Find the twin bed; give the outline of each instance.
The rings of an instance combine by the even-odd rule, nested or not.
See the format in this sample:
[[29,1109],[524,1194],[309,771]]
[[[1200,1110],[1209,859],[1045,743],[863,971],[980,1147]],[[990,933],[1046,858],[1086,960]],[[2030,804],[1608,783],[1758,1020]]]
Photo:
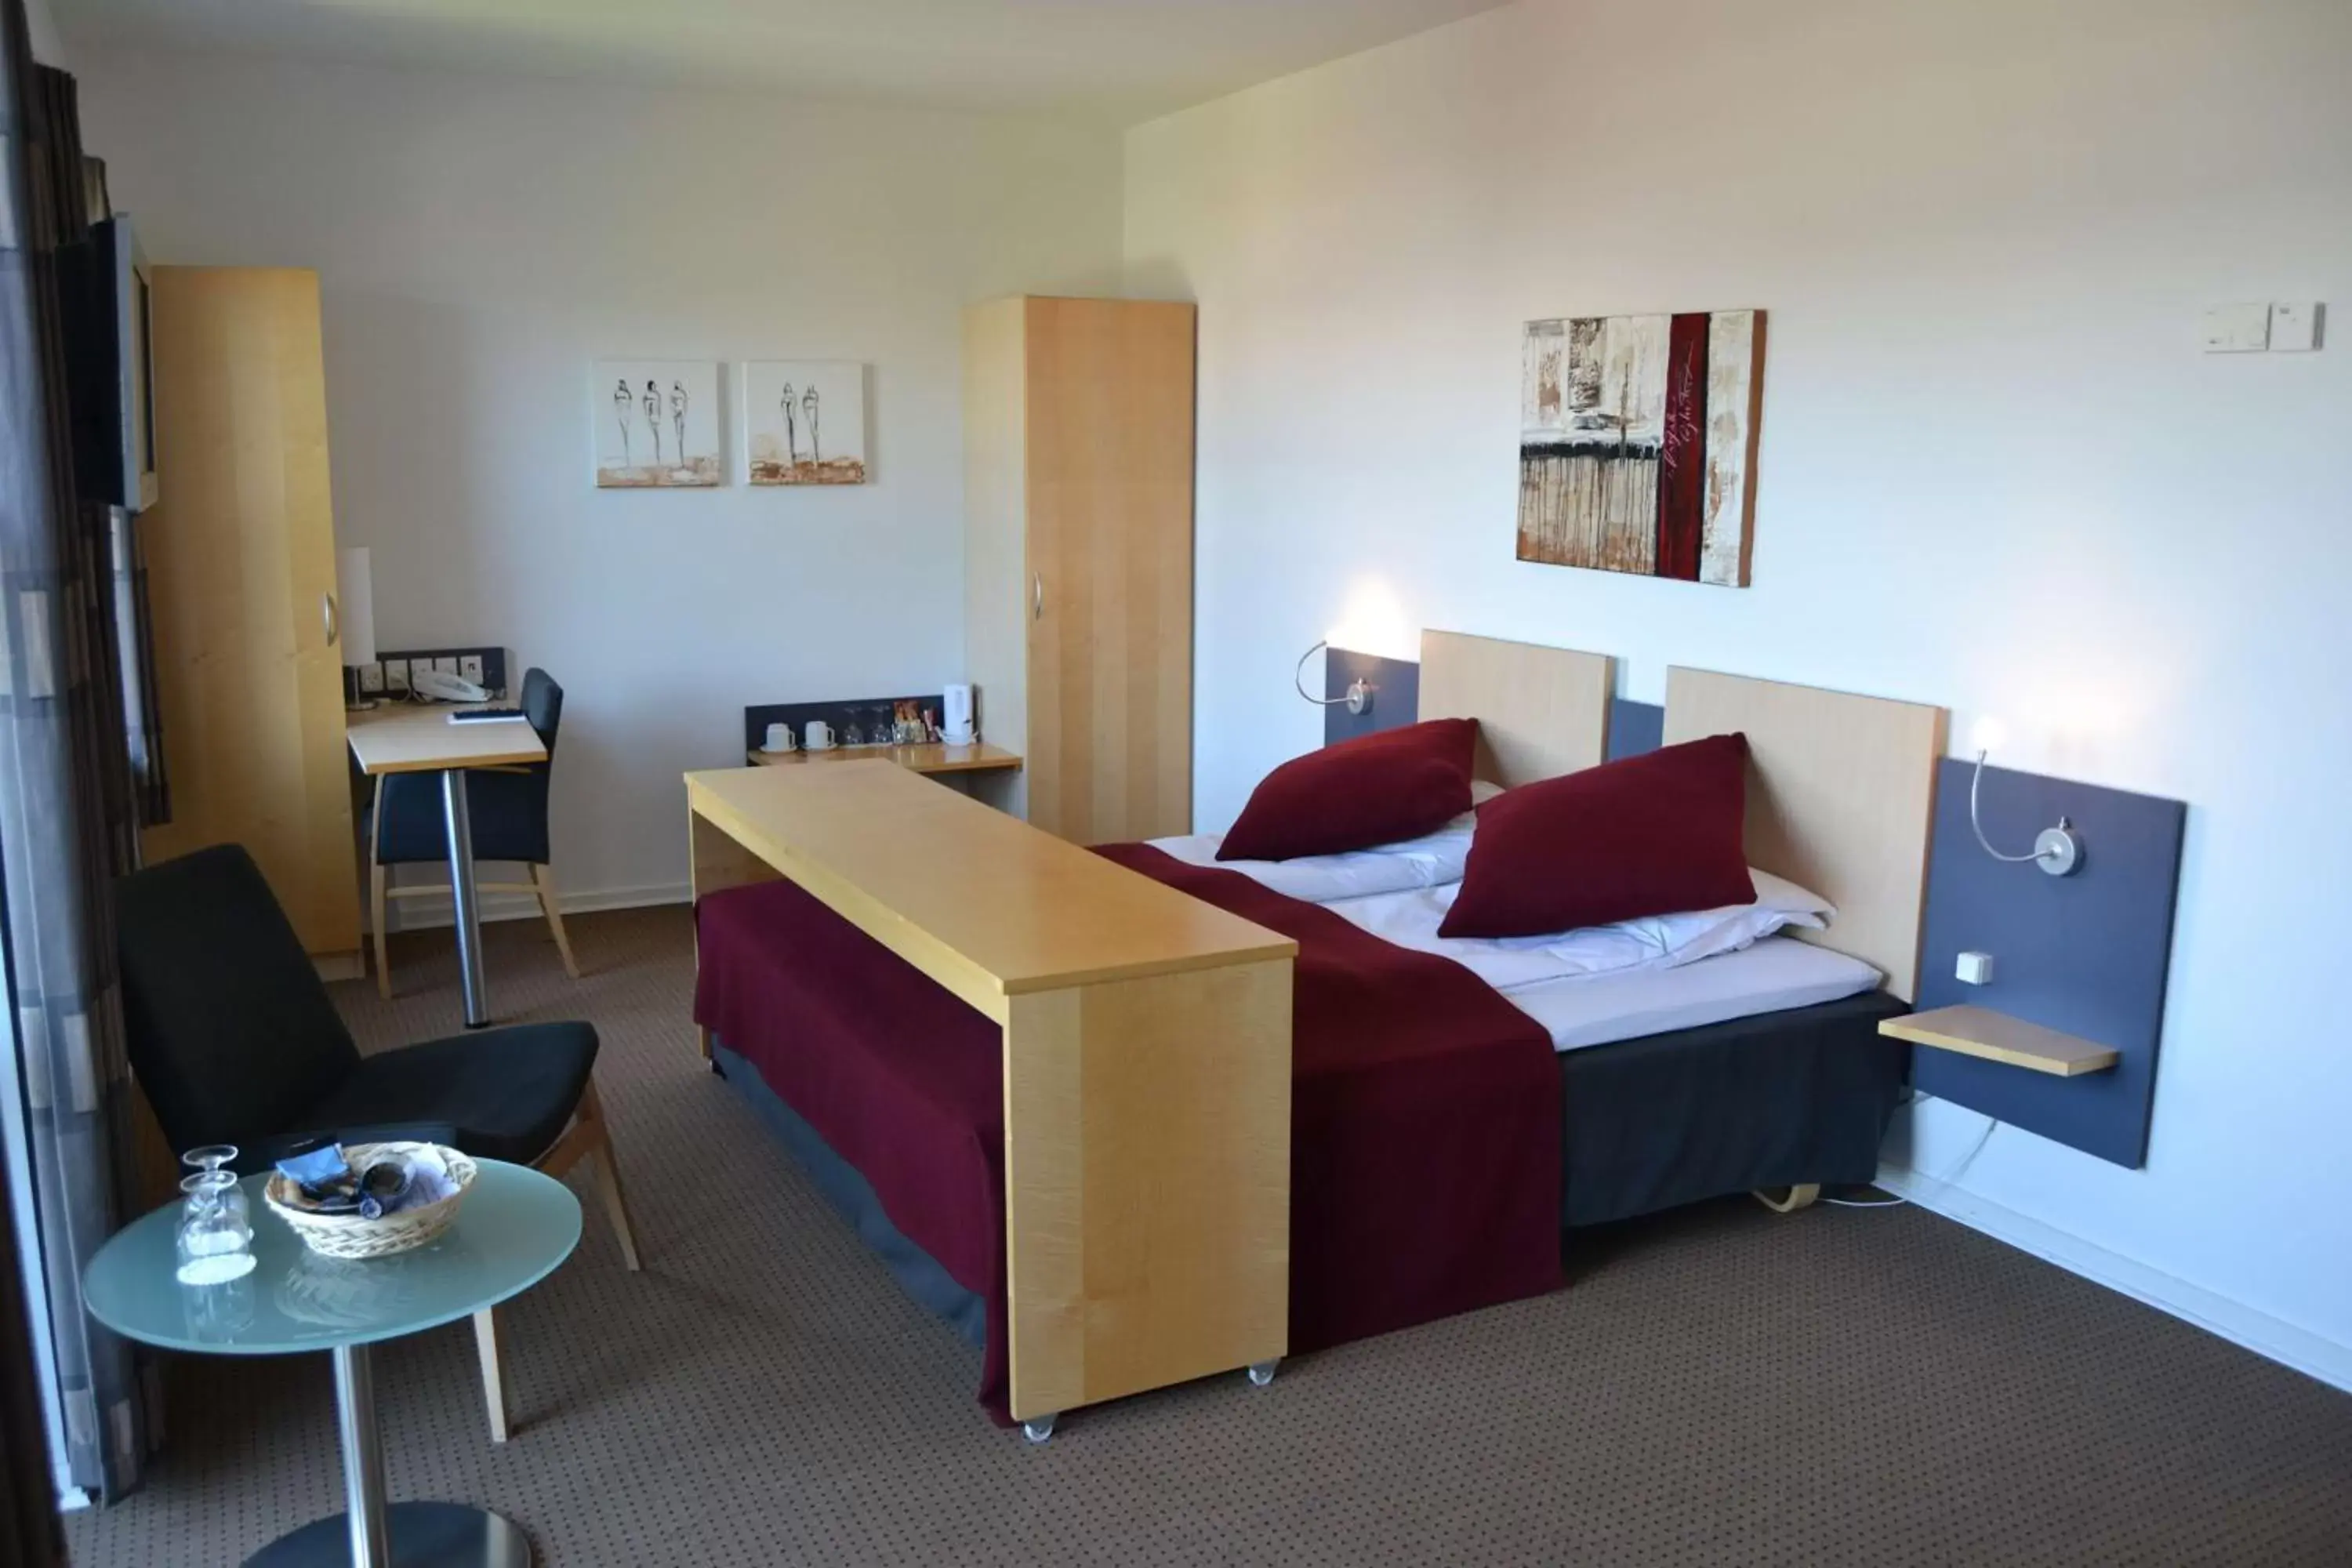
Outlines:
[[[1277,1358],[1558,1288],[1562,1230],[1737,1192],[1870,1180],[1907,1060],[1875,1026],[1906,1005],[1916,977],[1934,780],[1944,741],[1941,710],[1680,669],[1670,677],[1665,741],[1744,731],[1752,755],[1746,840],[1759,906],[1547,938],[1465,943],[1434,935],[1470,835],[1466,822],[1415,843],[1310,861],[1216,863],[1213,837],[1105,847],[1087,857],[967,817],[876,776],[865,814],[906,843],[961,826],[1022,853],[1020,880],[1103,905],[1106,927],[1172,895],[1215,925],[1222,957],[1188,957],[1195,1018],[1164,1041],[1144,1014],[1125,1018],[1066,1067],[1058,1100],[1030,1095],[1039,1069],[1017,1046],[1017,975],[991,991],[951,958],[1003,972],[983,925],[958,924],[939,905],[976,868],[934,865],[947,889],[877,898],[830,848],[846,822],[771,795],[772,824],[722,775],[692,775],[701,969],[695,1011],[707,1051],[910,1291],[983,1348],[982,1405],[1042,1438],[1061,1409],[1244,1363],[1263,1382]],[[1596,765],[1606,756],[1612,668],[1604,657],[1433,632],[1423,637],[1421,716],[1478,719],[1480,780],[1504,789]],[[1051,1206],[1035,1207],[1034,1173],[1065,1143],[1073,1151]],[[1109,1085],[1133,1056],[1163,1076],[1132,1103]],[[1032,889],[1003,885],[1016,926]],[[1139,949],[1119,956],[1129,970],[1162,966]],[[1042,1286],[1047,1254],[1067,1279]]]

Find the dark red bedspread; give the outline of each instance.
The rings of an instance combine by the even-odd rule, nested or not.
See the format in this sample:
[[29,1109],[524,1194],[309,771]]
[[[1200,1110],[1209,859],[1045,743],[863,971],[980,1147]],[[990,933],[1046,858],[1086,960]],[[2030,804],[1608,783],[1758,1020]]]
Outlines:
[[[1274,893],[1238,873],[1188,867],[1142,845],[1106,847],[1105,857],[1296,939],[1290,1346],[1294,1354],[1550,1289],[1559,1284],[1561,1133],[1556,1060],[1544,1030],[1462,967],[1380,941],[1328,910]],[[1000,1421],[1007,1416],[1001,1044],[997,1026],[788,881],[714,894],[700,904],[697,1022],[723,1038],[869,1184],[897,1228],[990,1307],[981,1400]]]
[[1101,848],[1105,857],[1299,942],[1295,970],[1290,1346],[1297,1353],[1549,1290],[1559,1284],[1561,1134],[1557,1058],[1546,1030],[1460,964],[1385,942],[1324,908],[1278,894],[1238,872],[1189,866],[1141,844]]

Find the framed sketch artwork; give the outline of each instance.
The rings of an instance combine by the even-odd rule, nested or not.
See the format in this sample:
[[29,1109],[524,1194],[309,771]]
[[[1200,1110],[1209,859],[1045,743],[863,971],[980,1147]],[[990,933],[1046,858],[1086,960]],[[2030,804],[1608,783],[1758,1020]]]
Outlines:
[[864,364],[856,362],[793,361],[746,363],[742,371],[747,480],[753,487],[856,485],[866,482]]
[[600,488],[709,488],[724,483],[719,432],[719,367],[716,362],[650,360],[596,361],[591,374],[595,484]]
[[1517,559],[1740,587],[1748,585],[1765,334],[1764,311],[1742,310],[1535,321],[1527,324],[1523,340]]

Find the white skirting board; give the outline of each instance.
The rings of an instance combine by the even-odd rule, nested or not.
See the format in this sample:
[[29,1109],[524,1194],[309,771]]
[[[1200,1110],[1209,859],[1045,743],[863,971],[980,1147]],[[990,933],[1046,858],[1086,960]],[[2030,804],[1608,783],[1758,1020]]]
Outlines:
[[1920,1206],[2190,1323],[2248,1350],[2347,1392],[2352,1392],[2352,1349],[2086,1241],[2026,1215],[1902,1166],[1883,1163],[1877,1184]]
[[[691,900],[691,883],[683,882],[581,892],[562,889],[558,900],[565,915],[624,909],[688,903]],[[454,922],[450,900],[445,895],[391,900],[390,929],[394,931],[448,927]],[[484,894],[481,899],[481,917],[485,922],[511,920],[541,920],[537,900],[523,894]],[[529,873],[524,870],[498,866],[477,874],[484,880],[524,880]],[[446,868],[441,868],[440,879],[446,879]]]

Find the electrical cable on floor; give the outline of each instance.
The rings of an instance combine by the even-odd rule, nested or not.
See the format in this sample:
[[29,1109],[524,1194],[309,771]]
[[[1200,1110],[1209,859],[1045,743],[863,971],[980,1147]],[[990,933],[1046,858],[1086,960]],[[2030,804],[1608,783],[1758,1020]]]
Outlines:
[[[2000,1122],[1988,1114],[1983,1131],[1967,1154],[1944,1175],[1926,1178],[1940,1185],[1948,1185],[1956,1181],[1969,1169],[1989,1142]],[[1885,1208],[1906,1205],[1910,1200],[1899,1194],[1890,1194],[1881,1200],[1864,1200],[1822,1197],[1820,1202],[1834,1206],[1863,1209]],[[1938,1098],[1915,1089],[1903,1104],[1915,1107],[1920,1100]]]

